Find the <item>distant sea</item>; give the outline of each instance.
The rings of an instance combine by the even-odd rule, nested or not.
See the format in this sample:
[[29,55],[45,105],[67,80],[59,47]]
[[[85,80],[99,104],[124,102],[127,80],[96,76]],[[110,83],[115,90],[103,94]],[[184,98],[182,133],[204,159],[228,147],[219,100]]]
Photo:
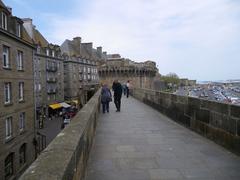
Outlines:
[[232,80],[223,80],[209,81],[197,81],[197,84],[204,84],[219,83],[240,83],[240,79],[234,79]]

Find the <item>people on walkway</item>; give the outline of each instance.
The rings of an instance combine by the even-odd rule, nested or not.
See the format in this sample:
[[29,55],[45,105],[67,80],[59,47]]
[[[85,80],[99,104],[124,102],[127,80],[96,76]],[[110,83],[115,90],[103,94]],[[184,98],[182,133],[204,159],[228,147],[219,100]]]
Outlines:
[[102,112],[105,113],[107,111],[109,114],[109,102],[112,101],[112,95],[110,89],[109,89],[107,84],[104,84],[101,91],[101,98],[102,108]]
[[115,80],[113,83],[112,88],[114,92],[114,102],[117,110],[116,111],[116,112],[120,112],[121,104],[122,90],[122,86],[118,80]]
[[130,85],[130,81],[128,79],[126,86],[126,93],[127,99],[129,97],[129,93]]
[[123,83],[122,85],[123,93],[125,96],[127,92],[127,88],[126,83]]

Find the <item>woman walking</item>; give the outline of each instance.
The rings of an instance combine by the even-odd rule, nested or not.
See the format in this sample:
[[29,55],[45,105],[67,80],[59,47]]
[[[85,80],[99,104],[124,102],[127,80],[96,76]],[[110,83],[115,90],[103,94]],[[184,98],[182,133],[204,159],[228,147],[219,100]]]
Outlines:
[[102,88],[101,95],[102,111],[104,114],[106,110],[109,114],[109,102],[112,101],[112,95],[110,90],[107,85],[108,84],[104,84]]

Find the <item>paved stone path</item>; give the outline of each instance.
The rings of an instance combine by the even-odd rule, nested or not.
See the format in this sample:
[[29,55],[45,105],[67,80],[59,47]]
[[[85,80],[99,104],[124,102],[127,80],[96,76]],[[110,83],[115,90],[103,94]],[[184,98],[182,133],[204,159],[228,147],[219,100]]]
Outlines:
[[42,129],[38,129],[39,132],[46,136],[46,145],[48,145],[57,135],[62,129],[61,128],[62,121],[62,117],[57,117],[59,118],[55,118],[52,120],[45,120],[44,124],[44,128]]
[[179,180],[184,179],[191,179],[196,180],[200,179],[207,180],[240,180],[240,157],[229,152],[220,146],[189,130],[172,121],[157,111],[135,99],[123,97],[122,108],[121,112],[116,112],[112,102],[109,114],[101,114],[98,125],[96,137],[89,160],[86,180],[146,180],[175,179]]

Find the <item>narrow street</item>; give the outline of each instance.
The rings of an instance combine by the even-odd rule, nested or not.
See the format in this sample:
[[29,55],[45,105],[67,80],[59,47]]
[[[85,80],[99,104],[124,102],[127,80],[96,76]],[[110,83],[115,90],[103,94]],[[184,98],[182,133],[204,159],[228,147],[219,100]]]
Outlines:
[[46,145],[48,145],[57,135],[62,129],[61,128],[62,121],[62,117],[58,117],[56,118],[51,119],[53,120],[46,119],[44,122],[44,128],[42,129],[38,129],[38,133],[39,132],[44,135],[46,136]]

